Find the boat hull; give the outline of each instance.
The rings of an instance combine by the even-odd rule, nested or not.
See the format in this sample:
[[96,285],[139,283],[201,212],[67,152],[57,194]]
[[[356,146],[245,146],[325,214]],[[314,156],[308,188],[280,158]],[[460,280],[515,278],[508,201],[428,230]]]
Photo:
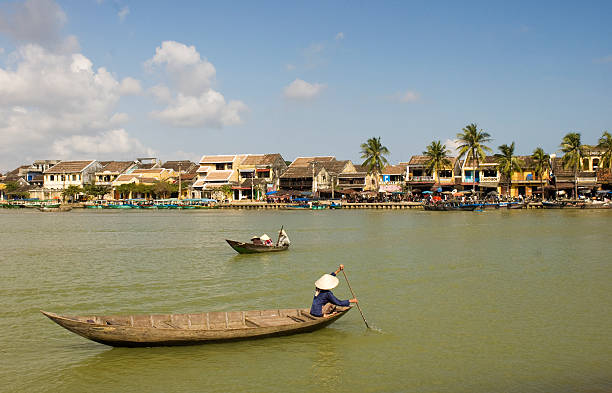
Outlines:
[[288,250],[289,246],[274,246],[256,245],[251,243],[247,243],[236,241],[226,239],[226,242],[236,251],[241,254],[248,254],[270,252],[276,252]]
[[263,338],[311,332],[325,327],[339,319],[349,311],[349,306],[326,318],[311,316],[306,309],[297,309],[233,312],[219,312],[191,314],[136,315],[120,317],[89,316],[81,317],[69,317],[41,311],[47,317],[67,330],[93,341],[115,347],[140,347],[197,345],[214,342],[232,341]]

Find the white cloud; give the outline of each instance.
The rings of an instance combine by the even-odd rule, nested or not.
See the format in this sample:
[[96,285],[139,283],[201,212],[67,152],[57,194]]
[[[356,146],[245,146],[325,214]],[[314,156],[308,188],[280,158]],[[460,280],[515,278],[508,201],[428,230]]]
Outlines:
[[157,48],[154,56],[145,62],[145,67],[152,70],[159,66],[163,67],[164,75],[169,81],[169,86],[160,83],[148,90],[158,101],[168,104],[166,108],[151,113],[152,116],[166,123],[177,126],[188,127],[208,126],[218,128],[231,125],[240,124],[242,120],[240,114],[247,110],[247,106],[240,101],[234,100],[227,102],[222,94],[211,87],[215,80],[216,70],[213,64],[202,58],[194,46],[190,46],[174,41],[164,41],[161,46]]
[[289,99],[302,100],[309,100],[314,98],[318,96],[326,87],[326,85],[317,83],[312,84],[298,78],[296,79],[290,84],[284,88],[284,96]]
[[227,104],[223,95],[211,89],[197,97],[185,95],[179,93],[176,99],[166,108],[161,111],[153,112],[153,116],[169,124],[185,127],[195,127],[201,125],[205,125],[217,128],[221,128],[225,126],[240,124],[242,121],[239,114],[247,109],[246,105],[239,101],[231,101]]
[[102,132],[96,135],[74,135],[55,141],[52,146],[52,150],[55,155],[61,158],[67,158],[75,156],[102,157],[107,156],[111,156],[115,158],[128,155],[131,156],[142,154],[149,155],[155,154],[150,148],[146,148],[138,139],[130,137],[125,129],[117,129]]
[[345,36],[343,32],[340,32],[336,34],[335,39],[335,40],[339,41],[344,39]]
[[603,64],[612,63],[612,54],[599,58],[595,59],[594,62],[599,64]]
[[287,71],[291,71],[296,69],[296,66],[292,64],[288,64],[285,66]]
[[126,18],[129,15],[130,11],[128,6],[124,6],[119,10],[117,14],[121,22],[123,22]]
[[420,99],[420,95],[419,93],[414,91],[408,90],[408,91],[397,93],[394,95],[394,99],[398,100],[400,102],[406,103],[419,101],[418,100]]
[[121,82],[119,92],[123,95],[136,95],[141,93],[142,89],[140,81],[130,77],[125,77]]
[[19,42],[35,43],[50,48],[56,48],[62,45],[61,31],[67,20],[66,15],[59,5],[51,0],[29,0],[19,3],[13,3],[3,8],[5,11],[0,10],[0,33],[4,33]]
[[450,152],[450,156],[457,156],[458,152],[458,147],[460,143],[455,139],[447,139],[443,142],[446,147]]
[[122,94],[129,90],[134,91],[134,80],[126,79],[121,84],[103,66],[95,70],[91,60],[79,53],[71,54],[61,54],[55,53],[38,45],[30,44],[21,47],[9,56],[14,60],[8,68],[0,68],[0,156],[3,161],[21,162],[25,154],[40,154],[45,156],[49,154],[48,148],[56,140],[67,140],[76,135],[84,136],[102,132],[128,120],[127,113],[115,113],[115,108]]

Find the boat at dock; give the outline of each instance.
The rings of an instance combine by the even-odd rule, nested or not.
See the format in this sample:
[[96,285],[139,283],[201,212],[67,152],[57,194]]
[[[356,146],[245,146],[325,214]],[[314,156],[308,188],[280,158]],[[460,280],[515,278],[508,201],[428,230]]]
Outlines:
[[473,211],[477,208],[483,206],[479,204],[466,204],[455,202],[439,202],[441,203],[429,204],[423,205],[424,210],[429,211]]
[[296,334],[314,331],[329,325],[345,315],[352,307],[337,307],[337,312],[328,317],[316,317],[311,315],[308,309],[286,309],[192,313],[186,314],[159,314],[112,316],[65,316],[43,311],[40,311],[50,319],[67,330],[93,341],[114,347],[137,347],[195,345],[213,342],[243,340]]

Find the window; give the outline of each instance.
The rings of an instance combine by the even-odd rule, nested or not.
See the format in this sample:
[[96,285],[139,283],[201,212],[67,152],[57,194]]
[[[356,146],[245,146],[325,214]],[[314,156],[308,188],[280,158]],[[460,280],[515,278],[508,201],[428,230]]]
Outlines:
[[76,179],[76,175],[72,175],[72,181],[75,181]]
[[583,169],[587,171],[590,170],[589,162],[588,158],[584,158],[586,159],[583,159]]
[[219,163],[215,164],[216,171],[217,170],[224,170],[225,168],[225,164],[221,163]]
[[450,170],[441,170],[438,172],[438,176],[441,178],[451,178],[452,176],[452,171]]
[[227,166],[227,168],[225,169],[229,170],[233,168],[232,163],[228,163]]
[[593,165],[593,171],[597,170],[599,166],[599,160],[598,158],[594,158],[592,163]]
[[66,176],[64,175],[61,176],[61,181],[65,181],[66,180]]
[[49,179],[50,181],[54,181],[54,175],[49,175]]

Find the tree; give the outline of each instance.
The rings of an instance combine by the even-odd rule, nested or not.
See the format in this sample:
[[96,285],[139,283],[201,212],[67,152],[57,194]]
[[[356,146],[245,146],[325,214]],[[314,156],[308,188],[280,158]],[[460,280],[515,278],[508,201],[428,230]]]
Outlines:
[[153,186],[153,192],[159,197],[161,196],[162,199],[165,199],[169,197],[172,193],[177,191],[179,187],[166,181],[157,181]]
[[544,186],[543,173],[550,169],[550,156],[544,152],[544,151],[540,146],[533,151],[531,158],[534,164],[534,171],[536,176],[540,177],[541,183],[542,199],[544,199]]
[[565,169],[574,169],[574,197],[576,200],[578,196],[577,189],[577,176],[580,169],[582,169],[582,161],[584,154],[584,148],[581,142],[581,134],[576,132],[570,132],[563,137],[561,145],[561,149],[564,153],[562,161]]
[[602,168],[612,169],[612,136],[609,132],[605,131],[599,139],[597,147],[603,149],[603,153],[601,157],[601,161],[599,165]]
[[136,184],[134,183],[126,183],[120,185],[115,188],[115,191],[125,198],[126,195],[128,199],[130,199],[132,195],[131,195],[135,188]]
[[427,161],[425,163],[427,169],[434,174],[438,174],[438,186],[440,186],[440,179],[438,171],[452,164],[448,157],[451,152],[445,148],[447,147],[440,142],[442,141],[432,141],[430,145],[426,147],[426,151],[422,153],[427,157]]
[[476,124],[472,123],[463,128],[462,133],[458,133],[457,136],[459,159],[465,157],[466,161],[471,161],[476,163],[472,178],[473,179],[472,190],[475,193],[475,184],[476,174],[479,170],[480,162],[486,158],[486,152],[493,152],[490,148],[483,144],[492,141],[489,133],[483,131],[482,128],[479,132]]
[[79,186],[73,185],[71,185],[66,188],[62,190],[62,195],[65,199],[67,198],[72,200],[73,201],[78,194],[83,193],[84,189]]
[[97,197],[101,200],[106,194],[110,192],[110,187],[105,185],[101,185],[89,184],[83,187],[84,192],[88,195],[93,197]]
[[361,156],[364,160],[362,164],[367,170],[370,175],[375,174],[375,179],[376,189],[378,192],[378,177],[386,165],[388,165],[388,161],[386,157],[390,154],[389,149],[381,144],[381,137],[373,137],[368,139],[366,143],[361,143]]
[[507,191],[506,195],[510,195],[511,190],[512,178],[512,174],[522,170],[522,164],[518,158],[514,156],[515,144],[513,141],[510,145],[504,144],[498,147],[500,153],[494,155],[498,159],[500,171],[507,179]]
[[25,199],[29,198],[29,193],[25,187],[21,185],[18,181],[11,181],[4,183],[5,187],[4,192],[8,199]]

